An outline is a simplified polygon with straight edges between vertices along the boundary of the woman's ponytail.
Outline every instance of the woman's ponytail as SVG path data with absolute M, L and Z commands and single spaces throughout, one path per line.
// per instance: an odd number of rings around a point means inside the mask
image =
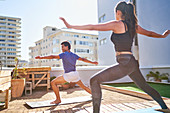
M 127 3 L 123 1 L 124 2 L 119 2 L 116 8 L 116 11 L 119 10 L 122 12 L 122 17 L 125 21 L 126 23 L 131 36 L 132 37 L 134 37 L 136 33 L 137 18 L 135 13 L 135 9 L 133 4 L 132 3 L 128 3 L 127 5 Z

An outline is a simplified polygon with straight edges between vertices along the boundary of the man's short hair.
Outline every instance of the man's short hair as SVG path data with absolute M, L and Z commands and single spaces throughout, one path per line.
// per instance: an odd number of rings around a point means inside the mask
M 67 41 L 65 41 L 61 43 L 61 45 L 68 46 L 69 51 L 71 48 L 71 46 L 69 42 Z

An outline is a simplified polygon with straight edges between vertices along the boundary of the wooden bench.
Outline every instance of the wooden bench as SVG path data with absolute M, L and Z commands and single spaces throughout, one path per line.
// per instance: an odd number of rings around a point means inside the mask
M 5 108 L 8 108 L 8 101 L 9 89 L 11 86 L 11 71 L 2 71 L 4 70 L 0 71 L 0 93 L 6 92 L 5 101 Z
M 32 88 L 34 89 L 38 86 L 47 86 L 47 92 L 50 87 L 50 75 L 51 67 L 31 67 L 29 68 L 25 68 L 25 71 L 23 71 L 23 68 L 18 69 L 19 76 L 25 77 L 26 79 L 26 81 L 31 82 L 32 82 Z M 46 81 L 46 83 L 39 83 L 43 81 Z M 26 74 L 23 73 L 25 72 Z

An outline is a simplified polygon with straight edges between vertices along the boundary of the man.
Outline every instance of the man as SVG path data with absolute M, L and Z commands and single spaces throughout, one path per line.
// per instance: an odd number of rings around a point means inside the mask
M 83 84 L 81 80 L 80 79 L 79 74 L 76 70 L 76 61 L 78 60 L 89 63 L 97 65 L 99 63 L 97 62 L 93 62 L 88 60 L 84 58 L 82 58 L 75 54 L 70 51 L 71 47 L 70 43 L 66 41 L 65 41 L 61 43 L 62 49 L 62 53 L 58 55 L 53 55 L 41 57 L 39 56 L 35 57 L 35 59 L 62 59 L 63 64 L 64 68 L 64 72 L 65 71 L 63 75 L 58 76 L 57 78 L 52 81 L 51 80 L 51 85 L 54 92 L 56 96 L 56 100 L 50 103 L 53 104 L 57 104 L 61 103 L 61 101 L 59 93 L 59 88 L 55 85 L 59 84 L 62 84 L 66 82 L 73 82 L 77 84 L 82 88 L 87 91 L 87 92 L 91 94 L 91 90 Z

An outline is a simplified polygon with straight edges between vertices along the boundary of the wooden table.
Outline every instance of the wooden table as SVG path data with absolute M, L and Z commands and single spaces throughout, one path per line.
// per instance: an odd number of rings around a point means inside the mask
M 31 81 L 32 83 L 33 89 L 34 89 L 38 86 L 47 86 L 47 92 L 50 87 L 50 75 L 51 67 L 31 67 L 29 68 L 25 68 L 25 71 L 23 71 L 23 68 L 18 69 L 18 71 L 19 75 L 26 78 L 26 81 Z M 46 81 L 46 83 L 41 83 L 42 81 Z M 25 72 L 26 74 L 23 73 Z
M 11 86 L 11 71 L 2 71 L 4 70 L 0 71 L 0 93 L 6 92 L 5 101 L 5 108 L 8 108 L 8 101 L 9 89 Z

